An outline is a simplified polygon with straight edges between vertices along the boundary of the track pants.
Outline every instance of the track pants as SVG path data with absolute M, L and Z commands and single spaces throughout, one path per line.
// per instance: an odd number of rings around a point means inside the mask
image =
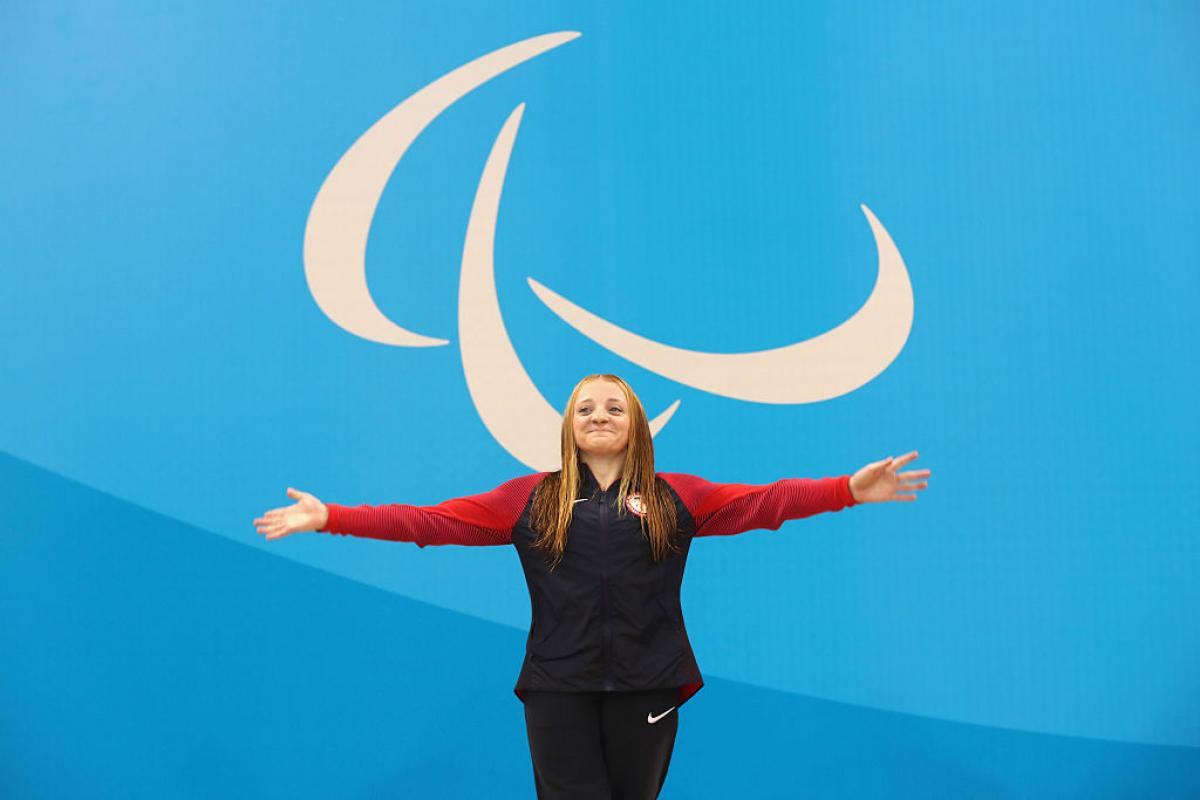
M 538 800 L 653 800 L 657 798 L 665 780 L 678 728 L 677 688 L 630 692 L 567 692 L 525 691 L 524 710 Z

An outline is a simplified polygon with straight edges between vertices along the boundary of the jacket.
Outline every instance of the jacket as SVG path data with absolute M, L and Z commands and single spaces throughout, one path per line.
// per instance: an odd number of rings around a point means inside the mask
M 631 493 L 623 510 L 616 507 L 617 483 L 603 491 L 586 464 L 581 464 L 582 484 L 575 503 L 562 562 L 551 572 L 542 551 L 534 549 L 530 517 L 534 490 L 547 473 L 534 473 L 515 478 L 486 493 L 447 500 L 431 507 L 402 504 L 346 506 L 326 503 L 329 515 L 322 532 L 410 542 L 419 545 L 513 545 L 519 555 L 530 595 L 531 621 L 524 660 L 513 692 L 524 702 L 524 690 L 587 691 L 621 691 L 676 687 L 680 707 L 704 685 L 689 639 L 680 602 L 681 585 L 692 539 L 701 536 L 734 534 L 758 528 L 777 530 L 785 521 L 857 505 L 849 489 L 849 475 L 817 479 L 790 478 L 763 485 L 713 483 L 684 473 L 656 473 L 677 505 L 677 550 L 656 564 L 651 559 L 648 541 L 640 528 L 638 497 Z

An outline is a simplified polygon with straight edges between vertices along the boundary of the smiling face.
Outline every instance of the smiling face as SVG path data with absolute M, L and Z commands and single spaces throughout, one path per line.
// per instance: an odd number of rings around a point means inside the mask
M 622 387 L 608 380 L 598 379 L 586 383 L 579 391 L 573 411 L 573 426 L 576 446 L 582 453 L 601 455 L 615 455 L 625 450 L 629 439 L 629 406 Z

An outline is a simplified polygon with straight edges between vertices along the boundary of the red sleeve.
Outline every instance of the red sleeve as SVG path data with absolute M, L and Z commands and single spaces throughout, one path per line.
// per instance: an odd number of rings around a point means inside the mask
M 660 473 L 680 497 L 695 521 L 696 529 L 695 536 L 735 534 L 754 529 L 776 530 L 786 521 L 857 505 L 849 489 L 849 475 L 816 479 L 790 478 L 763 485 L 713 483 L 692 475 L 676 473 Z
M 484 546 L 510 544 L 512 530 L 522 515 L 532 490 L 546 473 L 536 473 L 513 479 L 486 493 L 451 499 L 432 506 L 417 506 L 401 504 L 345 506 L 337 504 L 326 504 L 329 513 L 326 525 L 319 530 L 328 533 L 416 543 L 420 547 L 451 544 Z

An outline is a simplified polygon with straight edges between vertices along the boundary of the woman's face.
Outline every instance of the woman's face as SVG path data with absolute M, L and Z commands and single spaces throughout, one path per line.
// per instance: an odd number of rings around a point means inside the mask
M 581 388 L 572 411 L 576 447 L 585 453 L 600 455 L 617 455 L 626 449 L 629 436 L 629 409 L 623 390 L 618 384 L 601 379 L 588 382 Z

